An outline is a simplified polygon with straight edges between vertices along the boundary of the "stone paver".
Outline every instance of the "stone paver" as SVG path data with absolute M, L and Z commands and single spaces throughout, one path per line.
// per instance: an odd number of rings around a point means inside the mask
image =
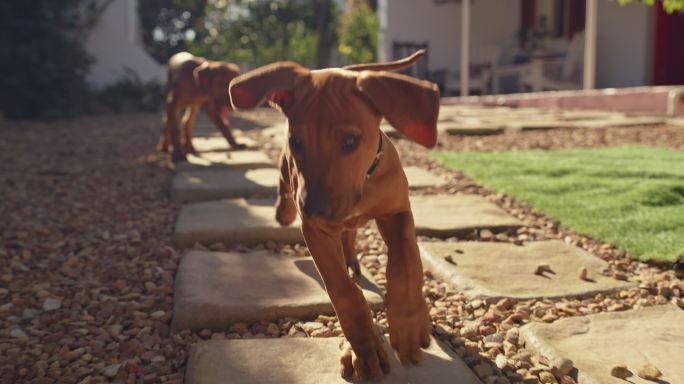
M 565 123 L 564 126 L 576 128 L 600 128 L 621 127 L 645 125 L 656 125 L 665 123 L 666 119 L 662 117 L 613 117 L 615 118 L 589 120 L 571 121 Z
M 223 152 L 216 152 L 202 153 L 198 156 L 188 154 L 187 161 L 176 164 L 176 169 L 180 171 L 193 170 L 220 169 L 220 168 L 239 169 L 273 168 L 274 165 L 270 158 L 263 151 L 245 150 L 246 151 Z
M 412 196 L 410 200 L 416 228 L 416 233 L 420 235 L 444 238 L 463 236 L 469 234 L 478 229 L 488 229 L 494 231 L 502 231 L 519 228 L 523 223 L 511 216 L 499 207 L 480 196 L 472 195 L 457 194 L 449 195 Z
M 178 216 L 173 237 L 174 243 L 177 247 L 191 247 L 195 242 L 208 245 L 218 242 L 250 244 L 263 243 L 270 241 L 286 243 L 303 243 L 299 218 L 289 227 L 281 227 L 275 219 L 274 198 L 262 199 L 252 198 L 254 199 L 228 199 L 190 204 L 182 206 Z
M 565 318 L 550 324 L 540 323 L 531 323 L 521 328 L 521 333 L 526 341 L 526 346 L 550 358 L 562 357 L 572 359 L 578 371 L 578 383 L 583 384 L 619 384 L 628 383 L 641 384 L 654 383 L 637 377 L 636 372 L 643 364 L 651 363 L 663 373 L 660 383 L 684 383 L 684 311 L 670 304 L 621 312 L 604 313 L 580 317 Z M 610 376 L 610 370 L 615 364 L 624 364 L 635 374 L 626 381 Z
M 445 180 L 441 177 L 429 171 L 419 167 L 413 166 L 407 166 L 403 168 L 407 178 L 410 189 L 416 189 L 432 187 L 439 187 L 445 185 Z
M 196 151 L 201 154 L 208 152 L 220 152 L 233 151 L 224 137 L 192 137 L 193 145 Z M 247 145 L 248 148 L 254 148 L 257 144 L 254 140 L 247 136 L 240 134 L 236 134 L 236 140 L 243 144 Z
M 261 132 L 263 136 L 267 138 L 273 142 L 280 145 L 284 145 L 286 141 L 286 131 L 287 127 L 286 123 L 281 123 L 263 129 Z
M 450 135 L 490 135 L 502 133 L 504 130 L 503 124 L 497 123 L 482 122 L 475 118 L 476 121 L 470 121 L 474 119 L 461 120 L 457 120 L 438 123 L 438 131 L 446 133 Z
M 599 274 L 599 270 L 608 265 L 605 261 L 581 249 L 556 240 L 525 243 L 522 247 L 509 243 L 481 242 L 424 242 L 420 244 L 421 254 L 425 267 L 441 279 L 451 282 L 455 288 L 474 298 L 496 298 L 509 297 L 518 299 L 572 297 L 611 291 L 634 285 L 628 282 L 620 281 Z M 554 272 L 541 275 L 534 274 L 536 267 L 542 263 L 548 264 Z M 583 267 L 587 268 L 591 282 L 579 279 L 579 270 Z
M 680 127 L 684 127 L 684 117 L 682 118 L 671 118 L 667 120 L 667 124 Z
M 204 201 L 225 198 L 250 197 L 260 197 L 275 196 L 279 178 L 279 171 L 274 168 L 265 168 L 246 170 L 236 169 L 207 170 L 189 170 L 177 173 L 174 177 L 172 188 L 172 199 L 176 202 L 191 202 Z
M 208 252 L 192 250 L 182 258 L 176 278 L 174 292 L 174 316 L 172 322 L 172 331 L 177 332 L 183 329 L 225 331 L 232 324 L 238 322 L 251 322 L 291 317 L 302 319 L 309 319 L 321 314 L 333 315 L 334 311 L 312 258 L 300 258 L 275 254 L 264 251 L 249 253 L 236 253 Z M 367 272 L 357 279 L 371 308 L 380 309 L 383 305 L 383 298 Z
M 202 342 L 193 345 L 189 355 L 185 379 L 186 384 L 209 384 L 224 383 L 227 377 L 231 379 L 230 383 L 287 384 L 348 384 L 340 375 L 339 351 L 339 338 L 292 338 L 240 340 L 218 340 Z M 401 366 L 386 342 L 390 359 L 391 371 L 381 382 L 395 384 L 422 383 L 443 384 L 447 383 L 474 384 L 482 383 L 461 359 L 433 339 L 430 347 L 424 351 L 424 359 L 420 366 Z

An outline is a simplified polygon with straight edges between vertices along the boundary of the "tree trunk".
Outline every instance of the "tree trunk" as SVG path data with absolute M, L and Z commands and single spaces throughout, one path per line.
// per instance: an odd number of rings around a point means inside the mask
M 332 41 L 332 31 L 330 30 L 331 18 L 330 20 L 331 12 L 331 0 L 315 0 L 314 2 L 317 24 L 318 38 L 317 57 L 317 68 L 325 68 L 329 66 L 329 60 Z

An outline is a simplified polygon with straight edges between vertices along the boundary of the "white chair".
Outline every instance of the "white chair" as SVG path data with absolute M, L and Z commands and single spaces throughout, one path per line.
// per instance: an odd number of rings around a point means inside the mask
M 491 93 L 495 94 L 499 92 L 499 78 L 496 74 L 498 70 L 501 54 L 501 48 L 492 46 L 473 47 L 470 57 L 470 69 L 469 90 L 474 91 L 481 95 Z M 461 80 L 460 71 L 454 71 L 444 70 L 442 75 L 443 77 L 443 84 L 446 94 L 457 94 L 460 92 Z
M 583 55 L 584 51 L 584 34 L 580 32 L 575 34 L 568 45 L 566 53 L 559 58 L 559 49 L 562 49 L 562 43 L 554 44 L 553 49 L 536 52 L 528 63 L 500 68 L 497 76 L 517 75 L 520 90 L 530 90 L 535 92 L 547 90 L 569 90 L 582 88 Z

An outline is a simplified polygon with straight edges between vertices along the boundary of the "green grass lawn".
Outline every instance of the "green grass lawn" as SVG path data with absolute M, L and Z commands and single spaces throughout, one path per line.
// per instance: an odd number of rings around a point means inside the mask
M 673 260 L 684 251 L 684 153 L 665 148 L 629 146 L 622 147 L 549 151 L 479 152 L 456 153 L 448 152 L 435 153 L 434 157 L 450 168 L 457 169 L 489 188 L 503 192 L 572 228 L 579 232 L 618 246 L 640 260 Z

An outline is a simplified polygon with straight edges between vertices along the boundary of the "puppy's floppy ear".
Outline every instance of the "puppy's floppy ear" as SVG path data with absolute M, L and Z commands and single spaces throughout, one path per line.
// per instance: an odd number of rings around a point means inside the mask
M 211 71 L 212 71 L 209 66 L 208 62 L 205 61 L 193 70 L 193 76 L 196 82 L 200 87 L 204 88 L 208 87 L 210 83 Z
M 408 138 L 428 148 L 434 147 L 437 140 L 437 132 L 436 125 L 438 116 L 440 99 L 439 92 L 436 84 L 419 80 L 403 75 L 386 72 L 361 71 L 357 78 L 357 87 L 368 99 L 371 103 L 388 121 L 394 127 Z
M 230 99 L 234 109 L 251 109 L 256 107 L 266 99 L 275 104 L 284 112 L 288 110 L 292 102 L 293 98 L 292 92 L 297 80 L 309 74 L 309 70 L 293 62 L 278 62 L 255 69 L 237 77 L 231 81 L 229 88 Z

